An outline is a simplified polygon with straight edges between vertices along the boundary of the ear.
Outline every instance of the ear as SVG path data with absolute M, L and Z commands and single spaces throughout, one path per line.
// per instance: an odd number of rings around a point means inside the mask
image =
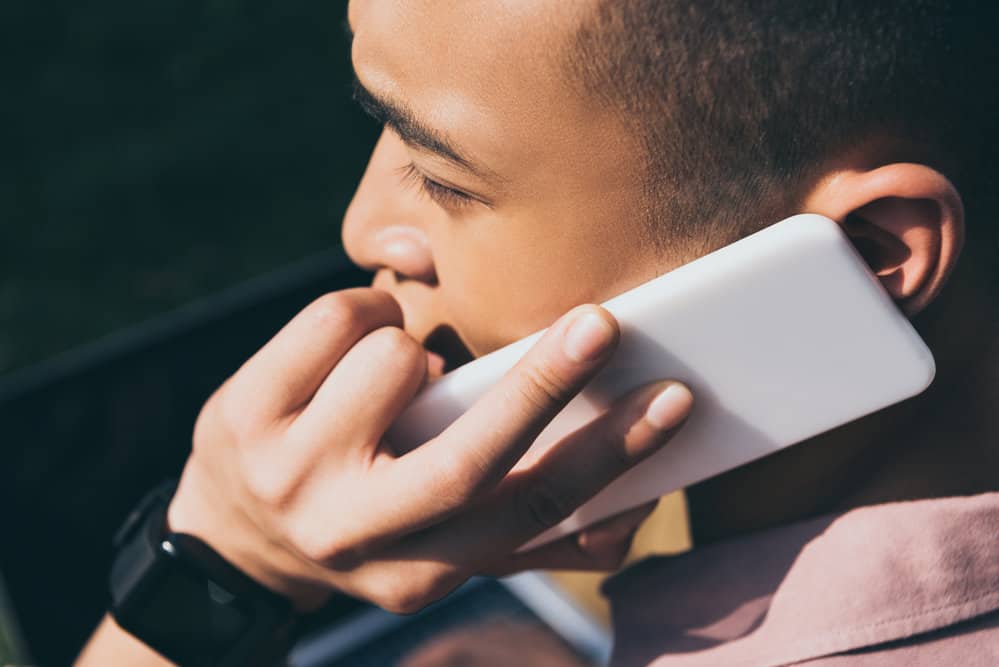
M 844 170 L 830 174 L 816 185 L 804 200 L 804 211 L 822 214 L 840 223 L 886 289 L 906 313 L 911 316 L 923 309 L 936 296 L 957 261 L 964 240 L 964 214 L 961 199 L 951 182 L 939 172 L 925 165 L 910 163 L 894 163 L 871 170 L 860 171 Z

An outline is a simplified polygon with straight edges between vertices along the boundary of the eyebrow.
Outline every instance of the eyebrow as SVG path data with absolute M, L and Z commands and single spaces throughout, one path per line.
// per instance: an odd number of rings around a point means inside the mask
M 367 89 L 355 75 L 353 82 L 353 98 L 369 116 L 394 130 L 406 144 L 418 147 L 433 153 L 454 164 L 477 175 L 487 178 L 494 175 L 492 171 L 478 165 L 468 157 L 443 133 L 423 123 L 405 106 L 376 95 Z

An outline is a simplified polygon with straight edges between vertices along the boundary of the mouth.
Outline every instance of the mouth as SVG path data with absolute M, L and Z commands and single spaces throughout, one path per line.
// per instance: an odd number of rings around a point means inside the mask
M 435 379 L 471 361 L 474 357 L 463 343 L 455 330 L 449 326 L 441 325 L 434 329 L 423 342 L 423 346 L 427 350 L 428 372 L 431 379 Z

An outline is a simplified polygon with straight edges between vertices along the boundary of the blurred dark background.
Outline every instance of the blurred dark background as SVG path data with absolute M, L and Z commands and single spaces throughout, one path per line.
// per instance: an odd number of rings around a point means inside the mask
M 343 28 L 346 3 L 314 0 L 213 0 L 162 2 L 123 0 L 26 2 L 0 2 L 0 262 L 0 373 L 22 367 L 339 243 L 339 219 L 363 168 L 377 129 L 361 117 L 350 101 L 349 45 Z
M 143 0 L 62 1 L 0 3 L 0 383 L 0 568 L 36 665 L 67 665 L 105 609 L 111 533 L 144 491 L 164 477 L 177 474 L 189 450 L 191 428 L 201 403 L 217 385 L 303 305 L 322 292 L 366 281 L 338 251 L 340 220 L 378 131 L 350 102 L 349 46 L 343 26 L 346 3 L 294 0 L 276 3 L 251 0 L 156 3 Z

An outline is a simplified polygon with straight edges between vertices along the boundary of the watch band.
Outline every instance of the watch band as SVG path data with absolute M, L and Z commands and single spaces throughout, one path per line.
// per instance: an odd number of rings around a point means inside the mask
M 177 484 L 162 484 L 144 497 L 115 536 L 116 557 L 111 572 L 112 614 L 119 625 L 168 659 L 181 665 L 197 667 L 227 667 L 239 665 L 271 665 L 281 660 L 288 650 L 295 617 L 290 602 L 259 584 L 232 565 L 205 543 L 193 535 L 165 531 L 166 512 Z

